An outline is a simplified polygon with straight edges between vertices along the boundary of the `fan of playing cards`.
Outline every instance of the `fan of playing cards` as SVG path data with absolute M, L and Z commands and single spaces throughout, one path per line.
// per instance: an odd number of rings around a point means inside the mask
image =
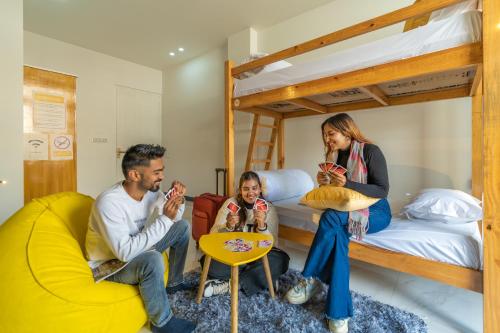
M 265 199 L 258 198 L 255 202 L 253 208 L 254 210 L 267 212 L 269 208 L 268 204 Z
M 176 187 L 172 187 L 165 195 L 165 199 L 168 201 L 171 197 L 177 194 L 177 189 Z
M 225 209 L 234 214 L 237 214 L 239 212 L 240 208 L 238 205 L 230 201 L 227 205 Z
M 332 162 L 322 162 L 324 163 L 319 163 L 319 168 L 325 173 L 331 174 L 334 172 L 342 175 L 346 173 L 347 171 L 347 169 L 343 167 L 342 166 Z

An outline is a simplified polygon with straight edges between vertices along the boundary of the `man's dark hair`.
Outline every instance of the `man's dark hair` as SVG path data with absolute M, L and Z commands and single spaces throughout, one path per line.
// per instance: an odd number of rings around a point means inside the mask
M 165 148 L 159 145 L 145 144 L 137 144 L 127 149 L 122 161 L 122 171 L 126 179 L 129 171 L 138 166 L 144 166 L 148 167 L 150 165 L 150 161 L 155 159 L 162 158 L 165 153 Z

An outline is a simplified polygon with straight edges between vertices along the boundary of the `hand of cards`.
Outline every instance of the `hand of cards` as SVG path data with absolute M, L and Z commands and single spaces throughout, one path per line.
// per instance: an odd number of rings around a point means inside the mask
M 258 198 L 255 202 L 253 208 L 255 210 L 267 212 L 269 208 L 268 204 L 265 199 Z M 241 208 L 241 207 L 236 204 L 235 203 L 230 201 L 225 207 L 228 212 L 235 214 L 237 214 Z
M 171 197 L 176 195 L 177 193 L 177 189 L 176 187 L 172 187 L 165 195 L 165 199 L 168 201 Z
M 266 200 L 259 198 L 255 201 L 253 208 L 254 210 L 267 212 L 269 208 L 268 204 L 267 204 Z
M 237 214 L 239 212 L 240 208 L 238 205 L 232 202 L 229 202 L 226 206 L 226 210 L 233 214 Z
M 323 173 L 331 174 L 334 172 L 343 175 L 347 172 L 347 169 L 343 167 L 342 166 L 332 162 L 322 162 L 324 163 L 319 163 L 319 167 Z

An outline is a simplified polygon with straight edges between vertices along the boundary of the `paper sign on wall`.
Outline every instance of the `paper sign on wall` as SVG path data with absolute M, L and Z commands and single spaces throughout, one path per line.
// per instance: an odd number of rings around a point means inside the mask
M 30 161 L 41 160 L 48 160 L 49 158 L 48 150 L 49 145 L 48 144 L 48 139 L 49 141 L 48 135 L 44 134 L 28 133 L 24 133 L 24 160 Z
M 64 134 L 52 134 L 50 136 L 51 160 L 73 160 L 73 136 Z
M 33 96 L 34 103 L 33 108 L 33 123 L 34 129 L 39 130 L 66 131 L 66 109 L 64 96 L 44 93 L 34 93 Z

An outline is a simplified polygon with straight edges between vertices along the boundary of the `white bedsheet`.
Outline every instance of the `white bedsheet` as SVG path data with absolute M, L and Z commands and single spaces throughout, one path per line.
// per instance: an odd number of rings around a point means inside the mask
M 271 72 L 261 73 L 246 79 L 234 80 L 234 96 L 237 97 L 307 81 L 403 59 L 479 41 L 481 37 L 481 11 L 470 11 L 439 21 L 431 22 L 424 26 L 353 48 L 337 52 L 319 60 L 299 64 Z
M 436 222 L 417 220 L 409 220 L 398 218 L 393 218 L 390 225 L 385 229 L 377 233 L 367 235 L 361 243 L 369 244 L 389 250 L 409 254 L 428 259 L 475 269 L 482 269 L 482 241 L 477 222 L 457 225 L 452 225 Z M 303 205 L 298 204 L 300 198 L 294 198 L 273 203 L 279 215 L 280 224 L 313 232 L 317 230 L 317 224 L 312 222 L 314 213 L 321 213 L 321 211 L 315 210 Z

